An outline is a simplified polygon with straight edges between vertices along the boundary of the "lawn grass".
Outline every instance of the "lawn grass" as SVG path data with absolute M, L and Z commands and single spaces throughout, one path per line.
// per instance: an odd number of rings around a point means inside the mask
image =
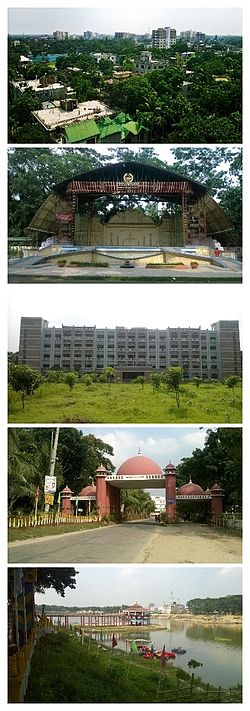
M 23 541 L 29 539 L 34 539 L 43 537 L 47 536 L 63 534 L 83 531 L 102 527 L 107 525 L 100 522 L 92 523 L 66 524 L 37 526 L 38 527 L 10 528 L 8 530 L 8 538 L 9 542 L 19 541 Z
M 167 392 L 166 387 L 162 386 L 159 392 L 153 393 L 152 384 L 146 383 L 143 388 L 139 384 L 131 383 L 116 383 L 112 384 L 109 392 L 107 384 L 94 384 L 87 388 L 84 384 L 78 383 L 71 392 L 66 384 L 45 383 L 32 395 L 26 398 L 24 410 L 19 395 L 11 390 L 9 404 L 9 422 L 14 423 L 122 423 L 165 423 L 241 423 L 241 385 L 237 385 L 232 391 L 221 382 L 202 384 L 198 388 L 192 383 L 187 383 L 182 386 L 181 399 L 181 406 L 177 407 L 174 394 Z
M 82 645 L 80 639 L 76 639 L 68 633 L 61 631 L 43 638 L 36 646 L 32 660 L 27 692 L 25 702 L 31 703 L 142 703 L 187 701 L 198 702 L 207 702 L 207 692 L 206 685 L 196 678 L 191 692 L 191 676 L 168 663 L 167 670 L 162 670 L 160 660 L 146 660 L 136 655 L 127 654 L 118 650 L 100 649 L 96 642 L 89 640 L 85 637 Z M 217 700 L 218 692 L 214 687 L 210 687 L 213 700 Z M 226 696 L 231 692 L 227 691 L 220 694 L 222 700 L 232 700 Z M 161 677 L 161 695 L 156 695 Z M 234 700 L 240 702 L 240 689 Z

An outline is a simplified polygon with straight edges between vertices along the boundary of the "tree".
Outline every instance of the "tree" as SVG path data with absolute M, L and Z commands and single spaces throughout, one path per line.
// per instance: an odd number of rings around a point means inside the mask
M 203 663 L 196 661 L 198 660 L 192 659 L 188 661 L 188 667 L 194 669 L 198 667 L 203 667 Z
M 235 508 L 235 506 L 241 507 L 242 499 L 242 431 L 240 427 L 232 428 L 225 427 L 214 430 L 207 430 L 207 434 L 203 450 L 196 448 L 193 452 L 191 457 L 183 458 L 178 466 L 178 485 L 186 483 L 190 478 L 201 485 L 205 489 L 210 487 L 217 483 L 221 485 L 224 493 L 224 508 L 227 509 Z
M 74 372 L 68 372 L 65 375 L 65 377 L 64 381 L 68 386 L 70 390 L 71 392 L 75 386 L 78 379 L 78 374 Z
M 153 373 L 151 376 L 151 381 L 153 388 L 153 392 L 157 392 L 160 390 L 161 382 L 161 377 L 160 373 Z
M 110 394 L 111 383 L 115 381 L 116 377 L 116 371 L 113 367 L 109 366 L 108 366 L 104 368 L 100 377 L 101 382 L 108 383 L 108 391 Z
M 81 381 L 87 388 L 91 386 L 93 384 L 93 380 L 90 374 L 84 374 L 81 379 Z
M 32 395 L 35 391 L 40 385 L 42 381 L 42 376 L 36 370 L 25 365 L 15 365 L 10 367 L 9 374 L 9 381 L 10 385 L 14 391 L 19 392 L 21 398 L 22 404 L 22 408 L 24 409 L 25 398 L 30 395 Z
M 193 383 L 195 384 L 198 389 L 201 383 L 202 383 L 202 379 L 198 377 L 194 377 L 193 379 Z
M 145 382 L 145 377 L 142 375 L 140 375 L 138 376 L 134 379 L 135 384 L 136 383 L 141 384 L 141 387 L 143 390 Z
M 180 407 L 180 387 L 182 382 L 183 376 L 183 369 L 180 367 L 171 366 L 171 367 L 167 369 L 163 375 L 164 382 L 166 383 L 168 390 L 174 392 L 176 400 L 177 407 Z
M 89 483 L 90 478 L 94 478 L 97 467 L 101 464 L 112 474 L 115 468 L 110 457 L 113 457 L 113 448 L 101 439 L 91 434 L 83 436 L 82 432 L 74 428 L 62 428 L 60 431 L 57 454 L 61 469 L 64 483 L 68 485 L 76 495 L 81 489 Z
M 12 428 L 8 430 L 8 488 L 9 510 L 12 512 L 20 510 L 30 513 L 34 506 L 34 498 L 37 487 L 39 487 L 42 493 L 44 486 L 44 476 L 48 473 L 50 460 L 51 438 L 51 430 L 47 428 L 24 428 Z M 58 488 L 63 481 L 60 462 L 57 459 L 55 471 Z M 43 502 L 43 494 L 39 502 Z
M 74 148 L 67 152 L 59 146 L 55 148 L 22 148 L 22 149 L 11 147 L 9 151 L 8 171 L 9 179 L 9 236 L 24 236 L 27 226 L 42 203 L 51 191 L 53 185 L 83 170 L 87 170 L 97 167 L 105 162 L 105 155 L 100 161 L 100 156 L 93 148 L 86 151 Z
M 225 382 L 226 386 L 230 389 L 234 389 L 237 384 L 238 384 L 240 380 L 238 376 L 236 375 L 231 375 L 226 378 L 224 382 Z
M 45 590 L 52 588 L 62 597 L 65 597 L 65 591 L 67 588 L 74 589 L 76 588 L 76 575 L 79 573 L 73 568 L 66 567 L 62 568 L 53 568 L 37 568 L 37 574 L 36 591 L 40 593 L 45 593 Z
M 146 492 L 142 490 L 134 489 L 136 490 L 131 489 L 127 490 L 122 490 L 121 495 L 121 501 L 123 505 L 124 509 L 124 518 L 127 518 L 129 516 L 138 515 L 142 516 L 147 517 L 155 510 L 155 505 L 150 495 Z

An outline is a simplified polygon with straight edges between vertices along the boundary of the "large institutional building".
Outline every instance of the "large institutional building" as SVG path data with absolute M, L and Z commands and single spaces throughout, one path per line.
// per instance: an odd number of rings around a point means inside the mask
M 76 371 L 80 374 L 94 372 L 101 373 L 104 367 L 110 366 L 116 369 L 120 378 L 125 381 L 141 375 L 149 377 L 152 372 L 162 371 L 171 366 L 182 366 L 184 380 L 195 378 L 222 380 L 232 374 L 241 375 L 241 358 L 238 321 L 222 321 L 212 324 L 211 329 L 191 328 L 167 328 L 163 330 L 157 329 L 116 327 L 112 329 L 86 326 L 73 326 L 49 327 L 48 321 L 37 317 L 22 317 L 20 331 L 19 354 L 18 362 L 32 367 L 42 372 L 46 372 L 50 369 L 61 369 L 65 371 Z

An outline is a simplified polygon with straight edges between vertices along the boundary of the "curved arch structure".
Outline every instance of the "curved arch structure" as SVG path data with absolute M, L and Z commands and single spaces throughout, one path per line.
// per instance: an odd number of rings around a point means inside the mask
M 163 469 L 153 460 L 138 453 L 137 455 L 128 459 L 122 463 L 115 474 L 110 475 L 102 464 L 96 471 L 96 477 L 95 486 L 88 486 L 76 496 L 66 487 L 63 491 L 67 493 L 67 502 L 64 497 L 62 508 L 66 507 L 69 514 L 69 497 L 71 502 L 86 499 L 86 491 L 88 499 L 95 499 L 96 509 L 100 518 L 111 514 L 119 517 L 121 511 L 120 490 L 127 489 L 164 488 L 166 497 L 166 518 L 168 523 L 175 523 L 176 517 L 176 506 L 178 499 L 206 501 L 210 502 L 212 517 L 216 517 L 222 510 L 222 501 L 223 491 L 216 483 L 211 489 L 204 492 L 202 488 L 191 481 L 176 490 L 176 468 L 171 462 Z
M 223 234 L 232 229 L 232 224 L 218 203 L 209 195 L 204 185 L 172 170 L 134 161 L 126 161 L 108 165 L 78 174 L 54 186 L 53 191 L 46 199 L 38 210 L 27 228 L 29 235 L 36 236 L 36 244 L 55 247 L 49 254 L 54 254 L 69 248 L 75 251 L 91 251 L 100 250 L 108 258 L 124 258 L 124 250 L 134 258 L 140 258 L 142 254 L 155 254 L 166 249 L 186 249 L 193 253 L 195 248 L 212 244 L 212 238 L 218 239 Z M 166 207 L 165 213 L 161 219 L 154 220 L 151 215 L 140 209 L 140 200 L 164 203 Z M 116 205 L 109 213 L 108 209 L 101 217 L 95 206 L 96 200 L 107 198 L 111 201 L 113 195 Z M 135 209 L 136 200 L 139 208 Z

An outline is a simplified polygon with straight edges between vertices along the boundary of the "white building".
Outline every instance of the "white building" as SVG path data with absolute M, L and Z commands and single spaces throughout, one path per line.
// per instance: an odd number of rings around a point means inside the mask
M 135 70 L 140 74 L 144 75 L 155 70 L 162 69 L 166 66 L 167 62 L 164 60 L 152 59 L 152 53 L 149 51 L 142 51 L 140 56 L 135 62 Z
M 176 44 L 176 31 L 174 28 L 167 27 L 163 28 L 160 28 L 152 30 L 152 46 L 155 48 L 163 48 L 168 49 Z

